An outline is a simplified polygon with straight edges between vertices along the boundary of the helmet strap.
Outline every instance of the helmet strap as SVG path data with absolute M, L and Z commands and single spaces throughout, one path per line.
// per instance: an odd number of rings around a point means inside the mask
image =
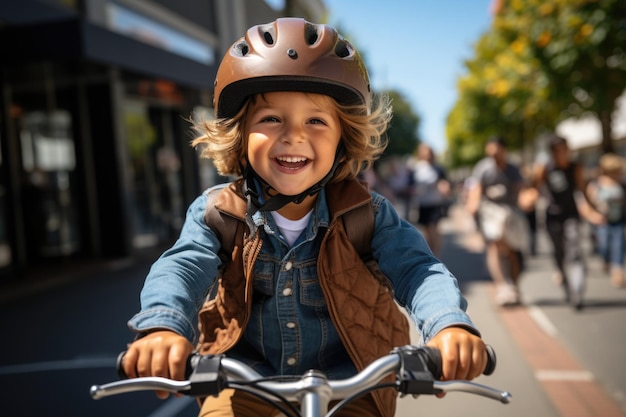
M 295 195 L 287 195 L 281 194 L 271 195 L 270 191 L 274 188 L 254 171 L 246 156 L 246 165 L 243 170 L 244 184 L 244 193 L 247 198 L 248 204 L 248 213 L 251 217 L 257 211 L 275 211 L 292 202 L 298 204 L 302 203 L 306 197 L 315 195 L 331 180 L 334 175 L 336 170 L 346 153 L 344 145 L 341 141 L 335 153 L 333 165 L 327 174 L 316 184 L 299 194 Z M 254 179 L 264 188 L 264 195 L 271 196 L 261 203 L 261 197 L 257 191 Z

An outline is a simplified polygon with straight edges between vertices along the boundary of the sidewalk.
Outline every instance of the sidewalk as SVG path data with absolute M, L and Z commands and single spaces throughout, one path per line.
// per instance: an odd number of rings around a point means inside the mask
M 468 312 L 481 330 L 486 341 L 494 346 L 498 354 L 498 367 L 493 377 L 479 378 L 478 382 L 509 390 L 513 395 L 512 403 L 493 411 L 489 400 L 479 399 L 475 405 L 473 398 L 461 402 L 478 415 L 485 416 L 505 415 L 510 416 L 534 415 L 544 417 L 592 417 L 601 416 L 626 417 L 626 402 L 624 396 L 626 385 L 626 367 L 623 361 L 623 347 L 626 342 L 626 327 L 623 322 L 623 314 L 626 307 L 626 290 L 614 288 L 602 272 L 600 262 L 596 257 L 588 257 L 589 271 L 584 311 L 576 312 L 563 301 L 562 290 L 551 281 L 553 267 L 549 243 L 544 234 L 540 232 L 538 256 L 529 258 L 520 285 L 524 304 L 520 307 L 503 309 L 495 306 L 493 288 L 487 274 L 482 255 L 482 240 L 474 230 L 472 220 L 462 208 L 453 207 L 448 218 L 440 225 L 447 245 L 441 258 L 457 276 L 470 305 Z M 453 404 L 449 414 L 438 403 L 433 405 L 438 415 L 455 415 Z

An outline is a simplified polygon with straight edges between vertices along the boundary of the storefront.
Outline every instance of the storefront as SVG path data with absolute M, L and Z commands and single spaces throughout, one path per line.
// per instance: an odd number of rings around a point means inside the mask
M 195 151 L 189 147 L 190 127 L 187 120 L 197 108 L 208 109 L 215 71 L 215 52 L 206 39 L 195 38 L 147 15 L 112 2 L 98 1 L 108 12 L 108 27 L 92 23 L 71 9 L 54 9 L 56 19 L 0 26 L 0 47 L 3 51 L 0 84 L 3 94 L 0 100 L 0 282 L 15 279 L 30 266 L 70 259 L 128 256 L 140 248 L 169 243 L 181 225 L 187 205 L 204 186 Z M 173 51 L 172 46 L 157 42 L 165 30 L 168 39 L 177 36 L 178 45 L 187 46 Z M 151 34 L 149 43 L 130 33 L 132 26 L 129 21 Z M 35 1 L 26 0 L 32 8 L 52 6 Z M 32 15 L 49 15 L 49 11 L 40 9 Z

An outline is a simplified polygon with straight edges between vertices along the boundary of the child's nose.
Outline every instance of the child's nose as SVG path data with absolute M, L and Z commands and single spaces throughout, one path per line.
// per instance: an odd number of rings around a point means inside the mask
M 288 143 L 295 143 L 304 141 L 306 138 L 306 134 L 304 129 L 301 125 L 295 124 L 287 124 L 284 129 L 282 133 L 282 141 Z

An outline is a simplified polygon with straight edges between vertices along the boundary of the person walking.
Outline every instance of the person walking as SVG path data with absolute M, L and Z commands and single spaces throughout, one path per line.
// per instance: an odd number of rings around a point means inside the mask
M 624 172 L 626 163 L 625 159 L 613 153 L 607 153 L 600 158 L 599 162 L 600 174 L 595 180 L 590 182 L 588 189 L 589 196 L 597 209 L 606 217 L 606 223 L 595 226 L 597 248 L 604 261 L 606 272 L 610 274 L 611 282 L 617 287 L 624 287 L 624 255 L 626 243 L 625 231 L 626 221 L 626 183 L 624 179 Z
M 413 167 L 415 197 L 418 207 L 418 218 L 417 223 L 423 232 L 426 240 L 435 255 L 439 256 L 441 245 L 441 237 L 438 228 L 439 223 L 441 219 L 445 214 L 451 189 L 450 183 L 447 178 L 444 168 L 440 165 L 436 163 L 434 153 L 431 147 L 426 144 L 419 144 L 417 151 L 417 160 Z
M 582 247 L 581 218 L 585 218 L 594 224 L 601 224 L 605 223 L 604 216 L 594 209 L 588 194 L 582 171 L 582 166 L 572 158 L 566 139 L 557 135 L 551 135 L 548 140 L 548 145 L 551 158 L 545 163 L 539 165 L 535 176 L 534 185 L 547 200 L 545 219 L 546 228 L 553 246 L 553 257 L 559 272 L 558 277 L 565 293 L 566 302 L 570 303 L 577 311 L 583 308 L 583 297 L 585 289 L 586 269 Z
M 474 184 L 469 190 L 467 202 L 467 210 L 478 219 L 478 226 L 486 245 L 485 251 L 487 268 L 496 287 L 496 302 L 502 306 L 512 306 L 521 303 L 518 283 L 522 268 L 523 254 L 527 251 L 528 241 L 528 225 L 518 206 L 519 193 L 525 183 L 518 167 L 508 161 L 507 144 L 504 138 L 498 136 L 490 138 L 485 147 L 485 157 L 476 164 L 472 173 Z

